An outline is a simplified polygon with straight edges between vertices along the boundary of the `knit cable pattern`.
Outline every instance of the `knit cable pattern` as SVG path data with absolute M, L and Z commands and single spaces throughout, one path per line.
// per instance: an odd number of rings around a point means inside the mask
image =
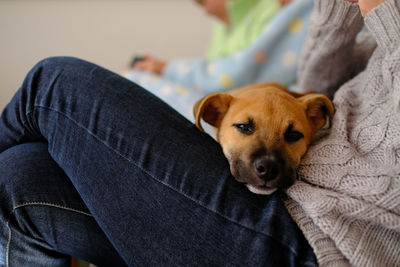
M 320 133 L 305 156 L 298 170 L 299 179 L 287 192 L 285 203 L 294 220 L 298 223 L 314 250 L 320 266 L 400 266 L 400 35 L 395 36 L 396 32 L 400 32 L 400 0 L 389 0 L 368 13 L 365 23 L 378 45 L 364 70 L 342 85 L 335 95 L 334 101 L 336 112 L 330 131 Z M 325 85 L 333 85 L 340 76 L 340 57 L 340 47 L 351 43 L 350 38 L 344 43 L 340 38 L 329 47 L 318 48 L 318 40 L 325 43 L 336 34 L 340 36 L 347 35 L 345 23 L 349 24 L 347 16 L 339 16 L 341 12 L 349 12 L 350 4 L 340 0 L 322 1 L 316 1 L 316 6 L 329 5 L 322 11 L 315 11 L 312 17 L 314 25 L 309 34 L 314 38 L 306 42 L 303 59 L 300 72 L 307 77 L 314 77 L 322 69 L 309 66 L 323 64 L 329 70 L 321 76 Z M 335 17 L 335 29 L 330 30 L 332 35 L 323 39 L 321 27 L 328 31 L 329 22 L 323 25 L 317 21 L 328 16 Z M 324 49 L 323 62 L 319 61 L 318 49 Z M 311 82 L 303 81 L 303 84 L 318 84 L 318 79 Z M 317 54 L 306 54 L 309 49 Z M 329 74 L 338 73 L 338 77 Z

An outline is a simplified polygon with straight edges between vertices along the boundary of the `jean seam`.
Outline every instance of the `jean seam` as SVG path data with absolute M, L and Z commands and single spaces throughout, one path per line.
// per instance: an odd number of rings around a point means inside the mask
M 48 107 L 37 105 L 33 108 L 39 108 L 55 112 L 68 119 L 82 129 L 92 136 L 106 147 L 127 161 L 146 174 L 154 180 L 160 183 L 174 191 L 184 196 L 190 200 L 197 204 L 203 208 L 214 213 L 228 221 L 246 229 L 257 234 L 270 238 L 274 240 L 280 244 L 288 248 L 295 256 L 299 254 L 288 244 L 284 244 L 272 236 L 262 232 L 260 232 L 238 222 L 233 220 L 230 218 L 210 208 L 183 192 L 175 188 L 154 176 L 146 170 L 139 166 L 132 160 L 125 156 L 121 153 L 106 143 L 82 125 L 66 114 L 60 111 Z
M 5 263 L 6 267 L 10 266 L 9 265 L 9 248 L 11 241 L 11 228 L 9 226 L 9 220 L 6 221 L 6 226 L 8 229 L 8 238 L 6 246 L 5 257 Z
M 11 212 L 10 213 L 10 218 L 13 213 L 14 213 L 16 209 L 27 206 L 48 206 L 62 209 L 88 216 L 93 217 L 91 214 L 77 209 L 67 207 L 63 205 L 53 203 L 45 202 L 24 202 L 13 207 Z M 8 229 L 8 238 L 6 246 L 6 250 L 5 261 L 6 267 L 9 267 L 9 249 L 11 242 L 11 229 L 9 225 L 9 218 L 6 222 L 6 226 Z

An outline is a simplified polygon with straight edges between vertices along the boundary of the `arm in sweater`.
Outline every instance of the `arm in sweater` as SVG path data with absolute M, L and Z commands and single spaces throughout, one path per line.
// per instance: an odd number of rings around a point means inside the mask
M 376 40 L 379 49 L 383 50 L 384 56 L 381 67 L 382 74 L 385 85 L 393 89 L 394 96 L 394 100 L 399 101 L 400 95 L 400 0 L 387 0 L 370 11 L 367 14 L 365 18 L 365 23 L 367 27 Z M 399 106 L 399 102 L 396 104 Z
M 399 193 L 399 163 L 400 101 L 400 0 L 387 0 L 367 13 L 364 23 L 377 43 L 377 48 L 369 60 L 367 68 L 350 82 L 342 86 L 334 100 L 338 107 L 330 134 L 313 145 L 308 152 L 299 169 L 300 180 L 287 190 L 290 199 L 286 203 L 289 211 L 302 230 L 312 246 L 321 266 L 400 266 L 399 242 L 400 238 L 399 229 L 400 200 Z M 314 73 L 317 80 L 319 73 Z
M 310 20 L 308 35 L 304 44 L 300 61 L 298 79 L 300 87 L 306 90 L 323 93 L 332 98 L 336 90 L 345 82 L 351 78 L 366 65 L 365 54 L 359 52 L 359 48 L 355 45 L 356 37 L 363 26 L 363 20 L 358 5 L 342 0 L 315 0 L 315 5 Z

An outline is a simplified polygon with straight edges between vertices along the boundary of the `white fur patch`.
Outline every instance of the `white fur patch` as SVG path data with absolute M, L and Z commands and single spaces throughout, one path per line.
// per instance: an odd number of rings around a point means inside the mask
M 257 187 L 255 187 L 251 185 L 248 184 L 246 185 L 249 190 L 253 193 L 263 195 L 269 195 L 273 193 L 278 189 L 276 188 L 275 188 L 267 189 L 269 188 L 261 189 Z

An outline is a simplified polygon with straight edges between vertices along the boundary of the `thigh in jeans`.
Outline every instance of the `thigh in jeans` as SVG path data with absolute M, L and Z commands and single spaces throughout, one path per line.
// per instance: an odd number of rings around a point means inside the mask
M 180 265 L 229 266 L 242 265 L 276 265 L 316 264 L 312 250 L 298 228 L 290 218 L 277 194 L 265 197 L 251 194 L 245 187 L 234 180 L 230 173 L 228 164 L 218 144 L 208 136 L 196 130 L 193 124 L 186 120 L 167 105 L 135 84 L 113 73 L 93 64 L 73 58 L 52 58 L 41 62 L 30 72 L 21 88 L 3 114 L 0 123 L 0 151 L 23 141 L 44 140 L 48 143 L 49 153 L 66 174 L 98 224 L 121 256 L 130 265 L 176 266 Z
M 81 258 L 99 265 L 120 266 L 125 265 L 95 221 L 68 178 L 47 153 L 47 144 L 41 143 L 27 143 L 10 148 L 0 154 L 0 234 L 0 266 L 68 266 L 70 261 L 70 255 Z

